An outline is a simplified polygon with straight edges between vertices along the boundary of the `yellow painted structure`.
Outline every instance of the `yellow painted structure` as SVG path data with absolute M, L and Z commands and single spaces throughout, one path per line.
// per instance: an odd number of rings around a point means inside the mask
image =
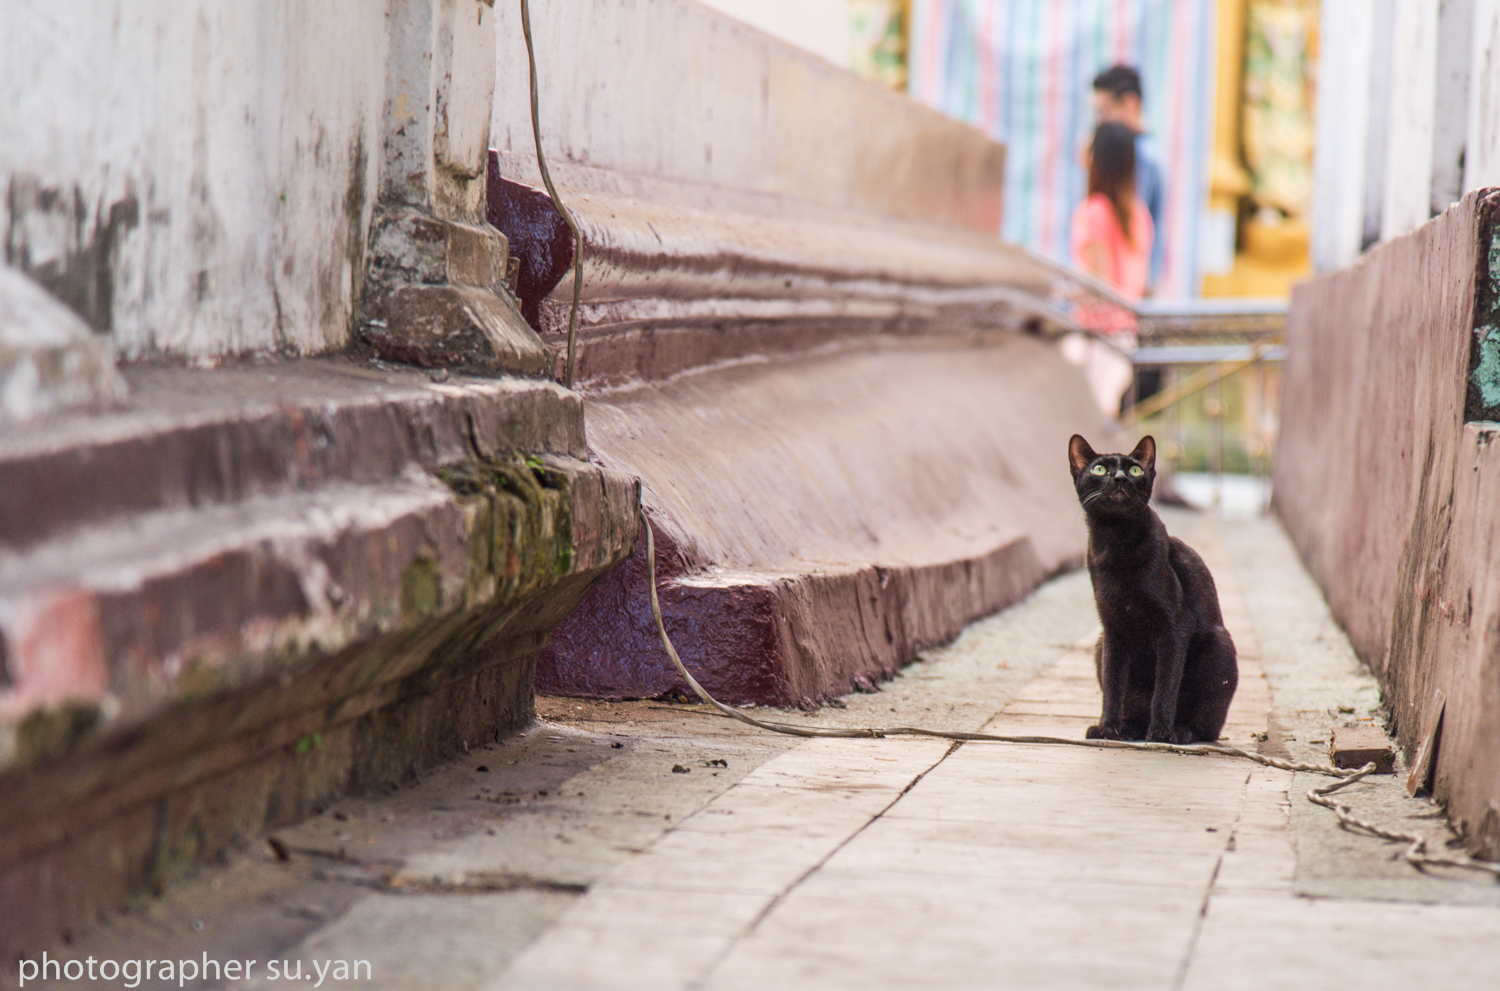
M 1209 209 L 1230 214 L 1236 221 L 1236 248 L 1233 267 L 1226 273 L 1204 275 L 1201 293 L 1207 297 L 1286 298 L 1293 284 L 1311 273 L 1310 232 L 1306 216 L 1268 216 L 1274 212 L 1246 210 L 1246 199 L 1252 195 L 1255 180 L 1245 165 L 1244 107 L 1246 100 L 1246 48 L 1247 16 L 1252 0 L 1220 0 L 1217 45 L 1216 108 L 1214 139 L 1211 151 Z M 1308 38 L 1308 57 L 1316 57 L 1316 27 Z M 1278 0 L 1286 7 L 1306 7 L 1300 0 Z

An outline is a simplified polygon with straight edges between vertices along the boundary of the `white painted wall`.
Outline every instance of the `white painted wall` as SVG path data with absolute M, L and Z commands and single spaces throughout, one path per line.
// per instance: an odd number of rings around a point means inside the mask
M 1365 248 L 1380 240 L 1384 199 L 1391 111 L 1392 71 L 1395 43 L 1396 0 L 1371 0 L 1373 27 L 1364 185 L 1365 192 L 1364 219 L 1361 243 Z M 1327 80 L 1327 86 L 1337 87 L 1335 80 Z M 1357 108 L 1345 110 L 1341 108 L 1338 112 L 1357 112 Z
M 1384 240 L 1413 230 L 1431 218 L 1437 60 L 1438 0 L 1397 0 L 1396 4 L 1390 112 L 1380 236 Z
M 0 227 L 8 262 L 28 268 L 94 265 L 93 280 L 108 298 L 94 303 L 96 329 L 106 329 L 126 357 L 165 353 L 201 359 L 252 351 L 320 352 L 343 346 L 382 154 L 381 115 L 386 86 L 387 16 L 385 5 L 362 0 L 243 0 L 9 0 L 0 6 Z
M 1368 0 L 1324 0 L 1320 13 L 1317 107 L 1315 111 L 1314 186 L 1318 192 L 1313 201 L 1312 252 L 1315 268 L 1322 270 L 1350 265 L 1360 253 L 1364 230 L 1367 149 L 1369 140 L 1372 87 L 1371 69 L 1375 40 L 1375 12 Z
M 1471 67 L 1463 186 L 1467 190 L 1500 184 L 1500 0 L 1473 0 Z
M 840 67 L 848 68 L 851 62 L 852 43 L 851 12 L 848 0 L 698 0 L 703 4 L 743 21 L 763 31 L 815 54 Z
M 1433 120 L 1433 151 L 1429 209 L 1429 216 L 1435 216 L 1461 197 L 1464 189 L 1465 153 L 1468 126 L 1473 53 L 1473 31 L 1476 0 L 1441 0 L 1438 10 L 1437 23 Z
M 1322 0 L 1313 243 L 1315 265 L 1321 270 L 1351 264 L 1364 246 L 1414 230 L 1473 189 L 1500 185 L 1500 0 Z M 1362 225 L 1355 220 L 1361 195 L 1364 201 Z M 1360 143 L 1367 149 L 1361 162 Z

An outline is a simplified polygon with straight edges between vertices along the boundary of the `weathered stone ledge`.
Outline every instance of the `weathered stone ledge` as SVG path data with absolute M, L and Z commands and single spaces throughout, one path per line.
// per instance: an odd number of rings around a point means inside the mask
M 201 860 L 345 792 L 397 782 L 437 759 L 527 724 L 533 711 L 535 657 L 550 631 L 608 568 L 628 555 L 639 533 L 637 480 L 583 460 L 581 401 L 550 382 L 448 378 L 328 359 L 221 370 L 134 369 L 128 406 L 41 422 L 0 441 L 8 492 L 6 541 L 0 547 L 0 785 L 0 925 L 7 955 L 46 944 L 130 894 L 157 888 Z M 87 498 L 60 496 L 82 484 Z
M 234 366 L 207 371 L 144 367 L 126 368 L 130 399 L 109 411 L 81 410 L 0 434 L 0 470 L 15 498 L 0 500 L 0 548 L 11 550 L 134 513 L 232 503 L 245 498 L 308 490 L 334 482 L 369 483 L 395 478 L 410 465 L 437 465 L 470 455 L 501 456 L 515 451 L 549 451 L 577 458 L 585 454 L 580 398 L 550 383 L 516 378 L 487 379 L 455 377 L 438 383 L 426 373 L 341 359 L 310 359 L 278 364 Z
M 1008 330 L 1051 316 L 1048 301 L 1059 278 L 1057 269 L 985 232 L 870 214 L 734 189 L 706 189 L 564 164 L 554 167 L 559 186 L 584 235 L 583 287 L 579 314 L 577 382 L 587 391 L 658 380 L 748 355 L 781 356 L 879 335 L 944 333 L 956 326 Z M 542 299 L 526 297 L 535 290 L 523 284 L 523 310 L 532 312 L 543 339 L 561 361 L 572 300 L 571 239 L 556 237 L 549 202 L 499 176 L 522 165 L 514 156 L 500 156 L 489 218 L 506 232 L 523 265 L 548 270 L 557 287 Z

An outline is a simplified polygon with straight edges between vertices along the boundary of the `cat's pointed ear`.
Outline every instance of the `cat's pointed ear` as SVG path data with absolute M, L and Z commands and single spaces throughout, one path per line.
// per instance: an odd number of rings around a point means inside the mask
M 1156 444 L 1152 435 L 1145 435 L 1130 454 L 1131 459 L 1135 460 L 1149 472 L 1153 472 L 1156 455 Z
M 1075 478 L 1082 473 L 1093 460 L 1097 457 L 1096 453 L 1085 439 L 1081 435 L 1075 434 L 1070 438 L 1068 449 L 1071 473 Z

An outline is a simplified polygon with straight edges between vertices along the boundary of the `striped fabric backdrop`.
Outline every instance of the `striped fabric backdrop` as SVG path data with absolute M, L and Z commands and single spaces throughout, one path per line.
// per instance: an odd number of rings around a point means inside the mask
M 1070 213 L 1085 196 L 1086 178 L 1079 156 L 1094 128 L 1090 82 L 1099 71 L 1118 62 L 1134 65 L 1142 73 L 1145 121 L 1161 156 L 1167 184 L 1165 278 L 1160 296 L 1179 298 L 1198 295 L 1197 246 L 1201 213 L 1205 209 L 1214 106 L 1215 9 L 1212 0 L 914 0 L 912 9 L 909 90 L 915 98 L 977 126 L 1008 146 L 1002 237 L 1048 255 L 1067 259 Z

